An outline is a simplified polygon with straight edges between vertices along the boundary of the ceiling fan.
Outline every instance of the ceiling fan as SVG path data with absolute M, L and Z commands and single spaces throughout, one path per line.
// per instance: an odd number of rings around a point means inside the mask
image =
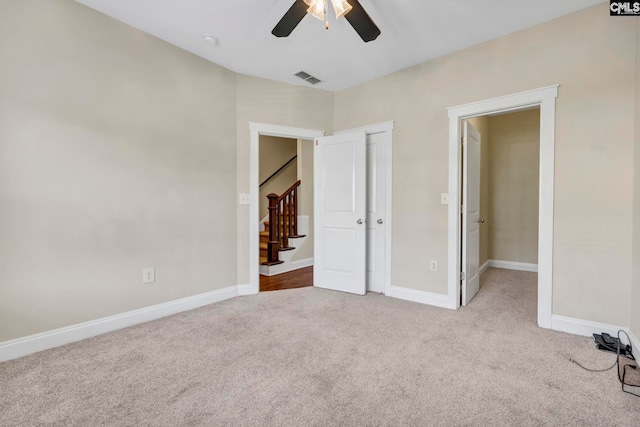
M 273 29 L 272 34 L 277 37 L 288 37 L 296 27 L 308 13 L 321 20 L 325 21 L 325 26 L 328 30 L 327 11 L 327 4 L 329 0 L 296 0 L 289 10 L 285 14 Z M 361 38 L 365 42 L 373 41 L 382 33 L 361 5 L 358 0 L 330 0 L 335 11 L 336 19 L 344 16 Z

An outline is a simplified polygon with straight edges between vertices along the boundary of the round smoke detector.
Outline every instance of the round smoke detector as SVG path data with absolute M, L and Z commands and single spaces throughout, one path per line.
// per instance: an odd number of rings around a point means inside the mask
M 203 33 L 201 37 L 207 43 L 213 45 L 217 44 L 217 38 L 211 34 L 207 33 Z

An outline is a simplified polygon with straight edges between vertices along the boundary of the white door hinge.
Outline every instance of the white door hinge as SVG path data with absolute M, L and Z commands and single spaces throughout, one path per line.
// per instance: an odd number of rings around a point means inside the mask
M 466 280 L 466 276 L 465 272 L 461 272 L 460 275 L 460 280 Z
M 466 206 L 462 205 L 460 207 L 460 213 L 463 214 L 465 213 L 465 207 Z

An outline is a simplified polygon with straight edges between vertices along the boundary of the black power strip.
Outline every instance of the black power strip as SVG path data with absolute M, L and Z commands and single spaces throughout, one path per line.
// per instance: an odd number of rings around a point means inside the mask
M 631 352 L 632 350 L 630 345 L 622 344 L 618 338 L 612 337 L 606 333 L 592 335 L 596 344 L 596 348 L 600 350 L 614 353 L 619 354 L 623 356 L 631 356 Z

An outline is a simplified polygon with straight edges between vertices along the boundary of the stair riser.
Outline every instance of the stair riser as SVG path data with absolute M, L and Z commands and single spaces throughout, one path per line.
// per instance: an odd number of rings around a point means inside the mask
M 305 234 L 294 232 L 302 225 L 303 229 L 307 223 L 305 219 L 300 220 L 300 217 L 294 219 L 288 216 L 280 216 L 280 235 L 284 237 L 286 234 L 290 240 L 284 239 L 288 241 L 288 247 L 282 247 L 285 241 L 281 241 L 279 251 L 279 258 L 282 260 L 283 255 L 287 259 L 291 259 L 291 255 L 284 255 L 295 249 L 292 243 L 300 241 L 296 239 L 305 238 Z M 259 237 L 261 258 L 268 258 L 268 247 L 270 228 L 269 221 L 263 222 L 264 229 L 260 233 Z M 263 259 L 260 260 L 262 265 L 270 265 Z

